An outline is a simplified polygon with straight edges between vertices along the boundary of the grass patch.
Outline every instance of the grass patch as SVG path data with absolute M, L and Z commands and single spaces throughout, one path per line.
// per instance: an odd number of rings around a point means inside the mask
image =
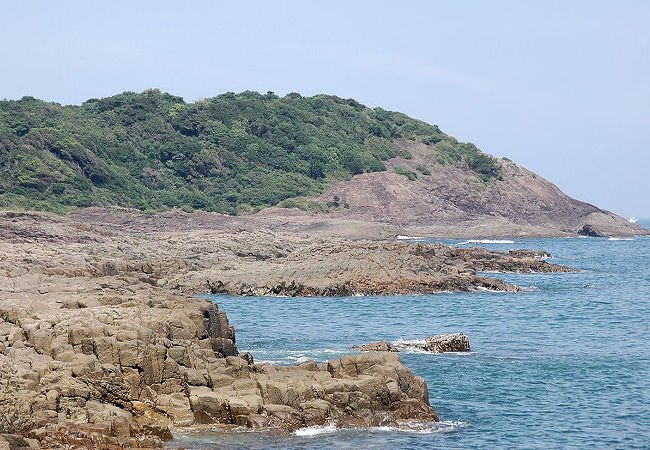
M 418 177 L 416 173 L 402 166 L 397 166 L 393 168 L 393 171 L 398 174 L 402 175 L 406 177 L 411 181 L 416 181 Z
M 296 208 L 300 210 L 305 211 L 319 213 L 327 213 L 331 212 L 332 208 L 328 204 L 324 204 L 316 201 L 307 200 L 295 198 L 284 200 L 278 204 L 279 207 L 291 209 L 292 208 Z
M 424 175 L 431 175 L 431 172 L 428 167 L 423 164 L 418 164 L 416 168 L 418 171 Z

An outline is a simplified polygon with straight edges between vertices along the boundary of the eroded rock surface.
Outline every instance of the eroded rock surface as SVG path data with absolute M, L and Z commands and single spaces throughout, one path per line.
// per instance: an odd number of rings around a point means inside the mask
M 233 426 L 266 427 L 286 432 L 308 425 L 335 423 L 340 426 L 396 425 L 403 420 L 432 421 L 438 419 L 428 402 L 425 380 L 414 376 L 394 354 L 359 355 L 319 364 L 309 362 L 293 368 L 254 364 L 251 355 L 238 353 L 234 332 L 224 313 L 208 300 L 193 297 L 188 293 L 205 289 L 206 281 L 196 281 L 213 266 L 223 267 L 241 261 L 285 258 L 290 245 L 270 235 L 126 235 L 39 214 L 12 213 L 0 216 L 0 434 L 0 445 L 19 445 L 107 447 L 111 446 L 154 447 L 170 437 L 174 427 L 207 422 Z
M 569 268 L 549 263 L 529 254 L 512 254 L 487 250 L 481 247 L 458 248 L 437 243 L 410 244 L 405 242 L 354 240 L 305 234 L 283 234 L 260 230 L 234 232 L 207 229 L 206 223 L 200 222 L 182 232 L 172 230 L 176 224 L 180 228 L 189 226 L 183 219 L 170 215 L 153 216 L 147 219 L 118 211 L 113 219 L 109 212 L 95 214 L 92 224 L 79 224 L 126 240 L 116 253 L 114 248 L 102 249 L 105 254 L 103 265 L 86 271 L 125 276 L 136 276 L 162 287 L 180 290 L 187 293 L 217 293 L 259 296 L 325 296 L 382 295 L 452 291 L 470 292 L 482 289 L 505 291 L 517 291 L 521 289 L 495 278 L 477 275 L 477 272 L 571 272 Z M 128 232 L 118 234 L 116 224 L 124 224 Z M 158 231 L 154 233 L 141 232 L 148 226 Z M 108 222 L 99 222 L 98 217 Z
M 37 440 L 43 446 L 157 446 L 170 436 L 170 428 L 205 422 L 290 431 L 302 426 L 333 423 L 343 426 L 395 425 L 404 420 L 431 421 L 437 417 L 429 405 L 425 382 L 405 368 L 394 353 L 369 353 L 320 364 L 306 363 L 296 367 L 276 367 L 254 363 L 251 354 L 238 354 L 234 331 L 223 312 L 208 300 L 191 296 L 198 293 L 217 292 L 246 295 L 336 295 L 435 292 L 443 290 L 472 291 L 482 288 L 507 291 L 520 290 L 497 279 L 475 275 L 477 271 L 492 270 L 551 272 L 571 270 L 542 261 L 534 255 L 491 252 L 481 248 L 460 249 L 439 244 L 366 241 L 279 234 L 266 231 L 168 230 L 119 232 L 115 227 L 79 222 L 44 214 L 0 213 L 0 434 L 6 435 L 0 445 L 15 435 Z

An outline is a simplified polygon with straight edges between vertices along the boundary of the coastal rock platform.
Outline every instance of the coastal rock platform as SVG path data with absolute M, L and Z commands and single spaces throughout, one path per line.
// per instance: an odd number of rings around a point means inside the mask
M 428 292 L 485 288 L 517 292 L 518 287 L 474 273 L 488 266 L 518 270 L 569 271 L 532 257 L 520 257 L 478 249 L 457 249 L 437 244 L 415 244 L 285 236 L 268 232 L 193 231 L 144 233 L 127 232 L 43 214 L 9 212 L 0 215 L 0 434 L 3 442 L 52 447 L 116 446 L 155 447 L 170 437 L 175 428 L 200 423 L 291 431 L 304 426 L 330 424 L 345 426 L 403 425 L 405 421 L 432 422 L 438 418 L 429 404 L 426 383 L 406 369 L 394 353 L 368 353 L 318 364 L 310 361 L 291 368 L 253 363 L 251 355 L 238 353 L 233 326 L 215 304 L 192 294 L 211 292 L 251 295 L 335 295 Z

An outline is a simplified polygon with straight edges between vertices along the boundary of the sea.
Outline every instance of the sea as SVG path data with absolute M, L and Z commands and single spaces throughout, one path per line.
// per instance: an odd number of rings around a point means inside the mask
M 399 353 L 404 364 L 428 383 L 430 404 L 437 412 L 441 421 L 410 432 L 392 428 L 338 429 L 331 427 L 309 427 L 286 437 L 258 431 L 179 431 L 168 445 L 173 448 L 287 448 L 306 449 L 337 448 L 353 449 L 508 448 L 650 448 L 650 237 L 614 238 L 519 239 L 472 242 L 460 240 L 430 240 L 463 247 L 477 246 L 506 251 L 510 249 L 547 249 L 553 256 L 548 260 L 580 270 L 574 274 L 490 274 L 527 288 L 525 293 L 487 292 L 329 298 L 293 298 L 210 296 L 228 316 L 236 331 L 238 349 L 251 352 L 256 361 L 286 366 L 310 360 L 321 362 L 357 353 L 350 347 L 378 340 L 396 342 L 415 341 L 438 333 L 463 332 L 471 339 L 471 353 L 432 354 L 416 351 Z M 650 228 L 650 220 L 639 223 Z

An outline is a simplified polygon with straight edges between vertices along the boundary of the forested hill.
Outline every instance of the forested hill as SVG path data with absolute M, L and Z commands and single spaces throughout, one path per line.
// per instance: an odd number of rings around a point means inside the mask
M 497 160 L 480 152 L 473 144 L 460 143 L 433 126 L 399 113 L 365 107 L 354 100 L 322 95 L 304 97 L 295 93 L 280 97 L 272 93 L 263 95 L 255 92 L 229 93 L 188 104 L 181 98 L 154 89 L 139 93 L 128 92 L 102 99 L 91 99 L 78 106 L 64 106 L 27 97 L 17 101 L 0 101 L 0 207 L 15 207 L 63 212 L 76 207 L 121 205 L 146 210 L 160 210 L 177 207 L 237 214 L 253 212 L 292 197 L 318 194 L 335 181 L 348 179 L 355 174 L 387 170 L 383 162 L 396 156 L 410 158 L 408 152 L 395 145 L 396 139 L 433 145 L 432 164 L 466 164 L 484 183 L 500 176 L 500 166 Z

